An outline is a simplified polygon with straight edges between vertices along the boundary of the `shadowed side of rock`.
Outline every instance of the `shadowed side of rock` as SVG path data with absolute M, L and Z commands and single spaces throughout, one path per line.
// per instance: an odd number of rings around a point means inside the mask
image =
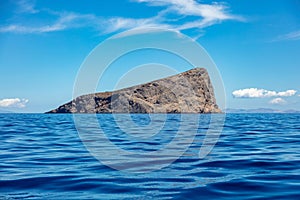
M 172 76 L 135 86 L 111 92 L 106 92 L 84 95 L 80 96 L 65 104 L 60 106 L 56 109 L 52 110 L 46 113 L 220 113 L 221 111 L 217 106 L 212 85 L 206 69 L 202 68 L 195 68 L 188 71 Z

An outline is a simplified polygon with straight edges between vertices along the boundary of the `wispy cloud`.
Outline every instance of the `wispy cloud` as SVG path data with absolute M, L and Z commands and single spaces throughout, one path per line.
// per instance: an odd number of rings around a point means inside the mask
M 60 31 L 79 28 L 92 28 L 100 31 L 105 34 L 115 32 L 120 30 L 124 30 L 129 29 L 136 27 L 140 27 L 155 26 L 155 24 L 151 22 L 151 19 L 135 19 L 118 17 L 114 17 L 107 19 L 91 14 L 82 14 L 70 12 L 61 12 L 63 13 L 55 12 L 51 12 L 51 15 L 53 15 L 57 18 L 51 22 L 44 25 L 38 25 L 40 26 L 17 24 L 12 24 L 5 26 L 0 27 L 0 32 L 5 33 L 21 33 L 25 34 L 32 33 L 43 33 Z
M 274 98 L 276 99 L 272 99 L 272 100 L 268 102 L 271 104 L 283 104 L 287 103 L 284 99 L 280 98 Z
M 275 42 L 289 40 L 300 40 L 300 30 L 296 31 L 295 31 L 282 35 L 277 37 L 276 39 L 272 40 L 272 42 Z
M 235 16 L 228 13 L 227 8 L 224 4 L 220 3 L 206 4 L 198 3 L 197 1 L 193 0 L 184 0 L 186 1 L 180 0 L 136 0 L 136 2 L 144 3 L 145 2 L 149 4 L 147 5 L 154 6 L 163 6 L 167 7 L 166 9 L 162 11 L 162 12 L 166 13 L 171 12 L 184 16 L 198 16 L 204 18 L 202 19 L 211 20 L 217 20 L 238 19 L 242 19 L 239 17 Z
M 23 33 L 44 33 L 49 32 L 60 31 L 73 28 L 77 28 L 89 26 L 96 26 L 89 21 L 92 21 L 97 22 L 97 17 L 93 15 L 89 14 L 80 14 L 69 12 L 64 12 L 60 13 L 56 12 L 51 12 L 51 15 L 53 15 L 58 19 L 56 19 L 51 23 L 39 26 L 28 26 L 20 24 L 13 24 L 6 26 L 4 26 L 0 27 L 0 32 L 4 32 Z
M 195 29 L 199 30 L 205 27 L 227 20 L 237 20 L 241 21 L 245 20 L 242 17 L 230 14 L 226 5 L 222 3 L 218 3 L 206 4 L 200 3 L 194 0 L 184 0 L 186 1 L 178 0 L 135 0 L 136 2 L 143 3 L 147 3 L 148 6 L 159 6 L 165 8 L 156 16 L 156 20 L 158 24 L 162 24 L 167 25 L 174 29 L 180 30 Z M 185 20 L 188 16 L 195 17 L 195 20 Z M 175 15 L 175 19 L 171 20 L 168 16 L 170 14 Z M 175 23 L 179 21 L 181 23 Z
M 241 17 L 230 14 L 227 6 L 222 3 L 216 3 L 208 4 L 200 3 L 194 0 L 144 0 L 132 0 L 136 3 L 144 3 L 148 6 L 158 6 L 162 9 L 155 15 L 148 18 L 127 18 L 120 16 L 106 18 L 92 14 L 84 14 L 69 12 L 58 12 L 35 8 L 33 1 L 26 0 L 18 1 L 18 11 L 22 13 L 27 13 L 34 14 L 38 13 L 51 14 L 55 19 L 50 23 L 41 22 L 40 25 L 29 25 L 22 23 L 13 23 L 0 27 L 0 32 L 5 33 L 11 32 L 12 33 L 42 33 L 67 30 L 69 29 L 82 28 L 88 27 L 101 32 L 102 34 L 106 34 L 134 28 L 156 27 L 173 29 L 180 31 L 191 29 L 196 30 L 196 35 L 199 36 L 203 35 L 203 28 L 228 20 L 244 20 Z M 193 20 L 187 18 L 192 16 Z
M 35 9 L 35 5 L 33 1 L 27 0 L 19 0 L 14 2 L 16 3 L 18 7 L 16 11 L 20 13 L 27 13 L 34 14 L 39 12 L 39 10 Z
M 7 98 L 9 99 L 4 99 L 0 100 L 0 107 L 13 107 L 22 108 L 26 107 L 26 104 L 30 101 L 26 99 L 12 98 Z
M 20 33 L 41 33 L 48 32 L 59 31 L 64 29 L 64 26 L 63 26 L 59 24 L 55 24 L 42 26 L 36 27 L 25 26 L 16 24 L 15 24 L 7 26 L 1 27 L 0 28 L 0 32 L 5 33 L 9 32 Z
M 139 19 L 127 18 L 119 17 L 116 17 L 112 18 L 108 19 L 110 20 L 106 20 L 105 24 L 107 25 L 105 29 L 104 27 L 103 30 L 105 33 L 117 32 L 115 31 L 130 29 L 138 27 L 145 27 L 143 28 L 152 27 L 158 27 L 159 25 L 156 21 L 151 18 Z M 165 27 L 167 27 L 166 25 Z
M 247 89 L 243 89 L 237 90 L 232 92 L 232 95 L 236 98 L 256 98 L 273 97 L 286 97 L 293 96 L 295 95 L 297 91 L 295 90 L 289 90 L 280 92 L 265 90 L 266 89 L 250 88 L 245 88 Z

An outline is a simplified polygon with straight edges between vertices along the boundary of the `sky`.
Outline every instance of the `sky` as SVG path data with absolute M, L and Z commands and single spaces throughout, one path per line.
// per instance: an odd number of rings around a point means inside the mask
M 204 48 L 217 66 L 223 81 L 226 95 L 226 107 L 247 109 L 256 108 L 269 108 L 283 110 L 291 109 L 300 110 L 300 86 L 299 82 L 300 62 L 300 0 L 249 0 L 237 1 L 231 0 L 219 2 L 191 0 L 93 0 L 85 1 L 75 0 L 71 1 L 63 0 L 8 0 L 0 2 L 0 110 L 6 110 L 17 112 L 44 112 L 55 108 L 72 99 L 74 83 L 80 67 L 85 59 L 96 46 L 114 35 L 133 28 L 157 27 L 175 30 L 190 37 Z M 153 62 L 150 58 L 155 57 L 164 64 L 157 52 L 146 52 L 138 54 L 133 59 L 140 58 L 142 63 Z M 165 54 L 163 58 L 176 65 L 185 64 L 180 61 L 176 62 L 172 56 Z M 134 67 L 129 55 L 121 64 Z M 109 90 L 110 81 L 106 81 L 107 86 L 99 87 L 99 90 Z M 106 72 L 112 75 L 117 72 L 117 69 Z M 159 73 L 159 65 L 155 69 Z M 165 74 L 162 69 L 161 75 Z M 187 68 L 177 68 L 183 70 Z

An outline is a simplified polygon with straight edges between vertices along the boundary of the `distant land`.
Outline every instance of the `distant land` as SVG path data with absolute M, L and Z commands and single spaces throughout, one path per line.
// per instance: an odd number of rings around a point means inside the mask
M 287 110 L 279 110 L 267 108 L 248 109 L 233 109 L 229 108 L 225 110 L 225 113 L 300 113 L 300 111 L 296 110 L 291 110 L 293 109 Z
M 195 68 L 188 71 L 172 76 L 157 80 L 147 83 L 111 92 L 106 92 L 84 95 L 80 96 L 65 104 L 60 106 L 56 109 L 52 110 L 46 113 L 220 113 L 221 111 L 216 103 L 213 86 L 212 85 L 207 70 L 203 68 Z

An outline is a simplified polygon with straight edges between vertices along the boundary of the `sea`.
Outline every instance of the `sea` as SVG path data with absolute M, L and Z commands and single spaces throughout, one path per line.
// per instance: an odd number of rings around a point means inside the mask
M 144 114 L 75 114 L 0 114 L 0 200 L 33 199 L 156 199 L 300 199 L 300 114 L 258 114 L 215 114 L 209 115 L 193 114 L 156 114 L 152 115 Z

